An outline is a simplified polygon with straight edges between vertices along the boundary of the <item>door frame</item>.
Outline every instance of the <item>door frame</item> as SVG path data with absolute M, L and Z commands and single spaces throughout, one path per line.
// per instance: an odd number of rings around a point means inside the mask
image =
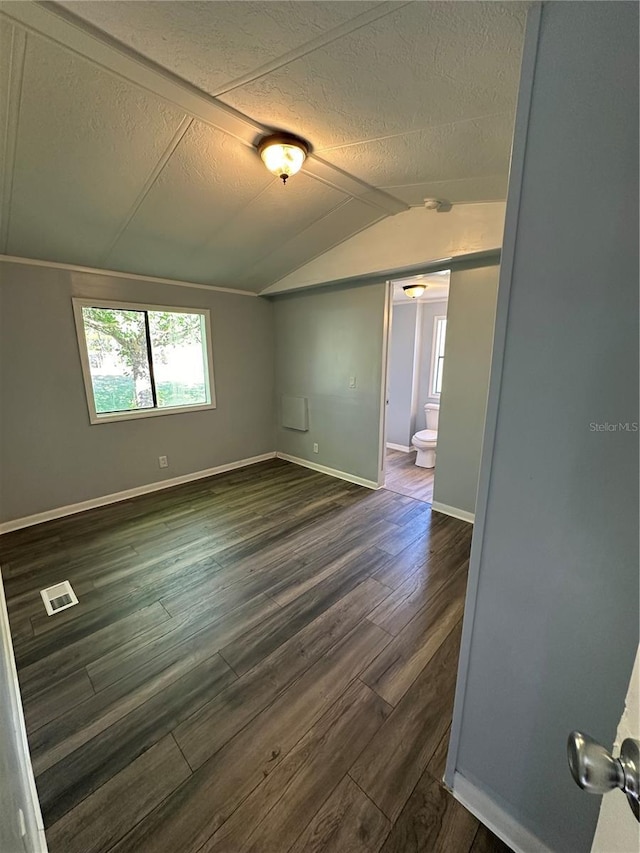
M 473 629 L 479 570 L 491 477 L 508 321 L 511 282 L 514 268 L 527 138 L 540 25 L 542 4 L 537 2 L 528 12 L 522 58 L 519 95 L 517 103 L 509 177 L 503 246 L 500 265 L 493 348 L 477 496 L 474 528 L 470 558 L 467 590 L 464 611 L 464 621 L 459 660 L 454 709 L 444 782 L 455 792 L 455 774 Z
M 453 274 L 456 270 L 498 265 L 501 263 L 501 248 L 495 248 L 426 262 L 422 265 L 384 271 L 385 287 L 382 330 L 382 348 L 380 381 L 381 385 L 380 394 L 378 444 L 378 471 L 377 488 L 383 488 L 385 483 L 386 424 L 389 377 L 390 346 L 392 329 L 393 301 L 393 284 L 395 280 L 447 270 Z M 418 400 L 418 380 L 414 371 L 414 380 L 412 390 L 412 417 L 419 417 Z M 414 366 L 421 342 L 421 334 L 417 330 L 414 352 Z M 420 323 L 421 331 L 423 303 L 418 302 L 416 323 Z M 363 281 L 370 281 L 371 277 L 364 277 L 345 279 L 343 283 Z
M 393 306 L 393 301 L 392 297 L 393 287 L 391 280 L 385 280 L 385 286 L 382 336 L 383 334 L 381 371 L 380 407 L 379 430 L 378 465 L 378 475 L 377 480 L 378 488 L 384 488 L 386 475 L 385 465 L 386 451 L 386 418 L 388 402 L 388 390 L 390 359 L 390 348 Z

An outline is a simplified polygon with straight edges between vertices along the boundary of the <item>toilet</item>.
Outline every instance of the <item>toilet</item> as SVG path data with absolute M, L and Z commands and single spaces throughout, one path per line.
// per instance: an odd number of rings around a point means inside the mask
M 415 465 L 420 467 L 429 468 L 435 467 L 439 411 L 439 404 L 427 403 L 424 407 L 427 428 L 416 433 L 412 439 L 412 444 L 417 450 Z

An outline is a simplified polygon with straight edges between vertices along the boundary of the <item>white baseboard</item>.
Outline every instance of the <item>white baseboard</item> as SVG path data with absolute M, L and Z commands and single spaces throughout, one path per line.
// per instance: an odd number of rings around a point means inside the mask
M 0 574 L 0 654 L 4 659 L 0 671 L 4 672 L 7 682 L 2 684 L 3 702 L 3 737 L 6 748 L 14 747 L 16 761 L 19 766 L 18 771 L 8 775 L 6 781 L 8 787 L 6 801 L 15 803 L 15 813 L 4 812 L 3 819 L 8 822 L 14 821 L 15 836 L 19 837 L 20 829 L 18 809 L 22 810 L 25 835 L 23 843 L 36 853 L 48 853 L 41 810 L 36 789 L 29 749 L 7 610 L 1 572 Z
M 0 523 L 0 535 L 5 533 L 106 505 L 208 477 L 254 464 L 260 462 L 275 458 L 275 451 L 191 473 L 149 484 L 49 510 L 32 515 Z
M 406 446 L 389 442 L 386 442 L 386 448 L 388 449 L 400 451 L 408 453 L 416 449 L 411 446 Z
M 473 524 L 475 520 L 475 514 L 467 511 L 438 502 L 434 501 L 432 503 L 432 509 L 442 513 L 453 517 Z
M 552 853 L 551 849 L 544 844 L 541 840 L 521 824 L 489 795 L 481 790 L 460 773 L 454 772 L 453 795 L 460 803 L 512 849 L 516 853 Z
M 310 469 L 375 490 L 382 488 L 377 482 L 358 477 L 358 476 L 331 468 L 300 458 L 277 452 L 276 457 Z

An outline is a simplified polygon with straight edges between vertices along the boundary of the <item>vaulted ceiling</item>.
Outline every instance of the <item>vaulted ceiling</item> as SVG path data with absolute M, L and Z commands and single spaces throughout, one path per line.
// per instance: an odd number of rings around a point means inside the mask
M 3 2 L 0 6 L 0 156 L 0 253 L 260 292 L 286 274 L 377 221 L 434 197 L 455 203 L 504 199 L 526 7 L 522 2 L 329 2 L 314 0 L 303 2 L 110 1 L 60 3 Z M 253 145 L 269 129 L 288 130 L 307 138 L 314 150 L 300 173 L 284 187 L 265 170 Z

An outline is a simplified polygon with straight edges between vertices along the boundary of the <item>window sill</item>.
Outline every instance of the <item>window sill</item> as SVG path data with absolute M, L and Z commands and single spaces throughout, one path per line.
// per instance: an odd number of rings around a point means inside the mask
M 90 415 L 90 421 L 92 425 L 109 423 L 170 415 L 212 410 L 216 408 L 216 403 L 210 403 L 191 406 L 168 407 L 166 408 L 115 413 Z

